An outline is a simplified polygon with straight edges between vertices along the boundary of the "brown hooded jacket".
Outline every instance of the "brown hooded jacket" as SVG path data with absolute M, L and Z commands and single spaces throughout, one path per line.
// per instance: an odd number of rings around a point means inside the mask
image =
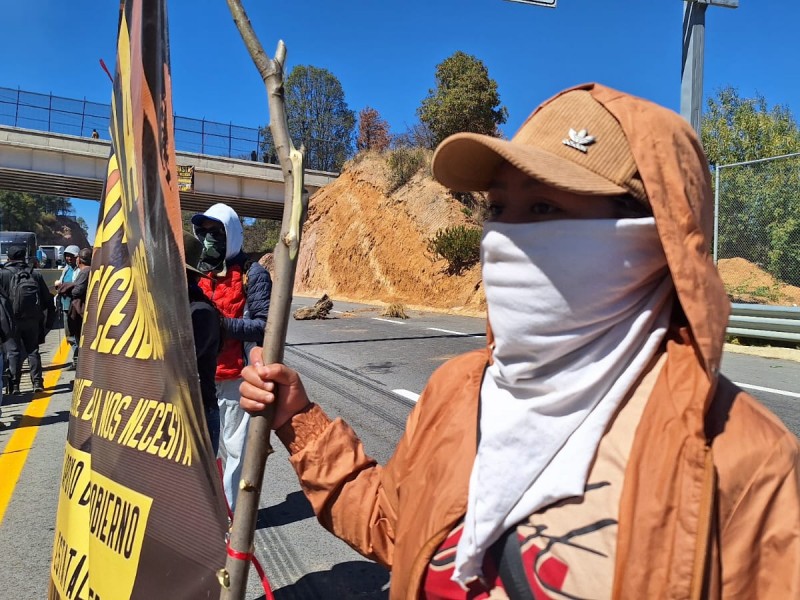
M 800 598 L 800 447 L 796 438 L 770 412 L 718 373 L 730 305 L 708 251 L 713 217 L 709 169 L 697 137 L 690 126 L 672 112 L 650 102 L 595 84 L 579 86 L 588 90 L 619 121 L 627 137 L 651 205 L 680 303 L 666 345 L 667 357 L 638 426 L 627 465 L 620 504 L 613 598 L 729 598 Z M 321 523 L 361 553 L 392 569 L 391 599 L 417 598 L 431 555 L 465 514 L 469 479 L 476 448 L 479 390 L 490 353 L 485 349 L 454 358 L 435 372 L 409 417 L 406 430 L 390 462 L 383 468 L 369 458 L 352 430 L 340 419 L 331 422 L 317 406 L 296 416 L 277 433 L 292 453 L 291 461 Z

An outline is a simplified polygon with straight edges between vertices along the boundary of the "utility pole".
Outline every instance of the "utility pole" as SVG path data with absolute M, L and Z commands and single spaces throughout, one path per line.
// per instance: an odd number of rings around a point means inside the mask
M 738 8 L 738 0 L 684 0 L 682 48 L 681 85 L 681 99 L 680 110 L 681 114 L 692 126 L 700 137 L 700 130 L 702 107 L 705 28 L 705 15 L 708 5 L 715 5 L 730 8 Z

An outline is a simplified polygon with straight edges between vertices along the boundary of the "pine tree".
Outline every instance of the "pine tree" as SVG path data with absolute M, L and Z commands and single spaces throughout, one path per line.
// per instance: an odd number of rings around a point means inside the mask
M 432 148 L 448 136 L 452 134 L 465 131 L 490 135 L 501 135 L 497 127 L 507 121 L 507 109 L 501 105 L 496 82 L 489 77 L 488 70 L 481 60 L 458 50 L 436 67 L 436 88 L 431 90 L 418 109 L 417 113 L 421 121 L 432 133 Z

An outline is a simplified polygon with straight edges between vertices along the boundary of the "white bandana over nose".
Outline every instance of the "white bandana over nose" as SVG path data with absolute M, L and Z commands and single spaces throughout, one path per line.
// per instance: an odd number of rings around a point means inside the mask
M 481 389 L 480 440 L 471 475 L 465 526 L 457 548 L 454 580 L 464 584 L 481 575 L 482 556 L 504 531 L 538 510 L 564 498 L 582 496 L 589 470 L 602 436 L 620 404 L 660 346 L 669 323 L 674 289 L 653 218 L 611 220 L 561 220 L 526 224 L 486 223 L 481 248 L 489 320 L 495 339 L 492 365 L 487 369 Z

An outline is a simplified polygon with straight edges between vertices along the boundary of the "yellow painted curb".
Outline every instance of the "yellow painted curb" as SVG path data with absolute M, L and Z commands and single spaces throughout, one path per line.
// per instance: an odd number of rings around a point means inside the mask
M 48 370 L 44 375 L 44 383 L 45 391 L 38 393 L 30 403 L 22 418 L 19 425 L 8 441 L 0 456 L 0 520 L 1 524 L 27 458 L 39 429 L 39 423 L 46 413 L 53 393 L 48 390 L 56 385 L 60 377 L 62 369 Z M 65 338 L 61 343 L 53 359 L 52 365 L 60 364 L 67 359 L 70 347 Z

